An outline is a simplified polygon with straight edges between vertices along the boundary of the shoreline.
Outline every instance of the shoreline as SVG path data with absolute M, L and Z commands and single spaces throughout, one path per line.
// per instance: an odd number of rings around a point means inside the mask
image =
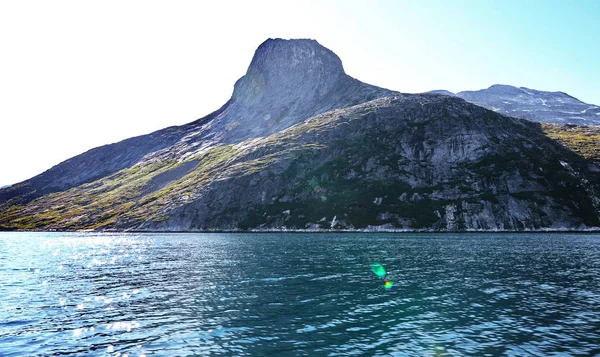
M 514 230 L 478 230 L 474 229 L 464 230 L 453 230 L 415 229 L 339 229 L 335 230 L 327 229 L 263 229 L 243 230 L 239 229 L 221 230 L 217 229 L 199 230 L 131 230 L 126 229 L 122 230 L 16 230 L 4 230 L 0 229 L 0 233 L 87 233 L 110 234 L 127 234 L 125 233 L 138 234 L 142 233 L 151 234 L 195 234 L 200 233 L 204 234 L 235 233 L 259 234 L 270 233 L 317 233 L 321 234 L 352 233 L 356 234 L 365 233 L 384 233 L 429 234 L 469 234 L 482 233 L 486 234 L 503 233 L 520 233 L 524 234 L 547 233 L 573 233 L 586 234 L 600 233 L 600 227 L 594 227 L 583 229 L 553 228 Z

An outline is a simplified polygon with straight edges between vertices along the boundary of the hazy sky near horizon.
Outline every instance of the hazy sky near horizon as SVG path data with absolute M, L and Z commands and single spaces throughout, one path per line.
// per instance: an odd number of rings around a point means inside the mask
M 480 89 L 498 83 L 551 91 L 562 91 L 589 103 L 600 104 L 600 1 L 520 0 L 484 1 L 473 0 L 357 1 L 123 1 L 43 1 L 0 1 L 0 186 L 25 180 L 71 157 L 95 147 L 174 125 L 181 125 L 204 116 L 217 109 L 229 99 L 236 79 L 244 75 L 256 48 L 267 38 L 313 38 L 336 53 L 342 59 L 346 73 L 364 82 L 403 92 L 421 92 L 436 89 L 455 91 Z

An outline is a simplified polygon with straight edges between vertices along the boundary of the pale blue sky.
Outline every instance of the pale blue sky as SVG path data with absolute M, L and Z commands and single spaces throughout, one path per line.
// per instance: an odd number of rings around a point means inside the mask
M 439 89 L 456 91 L 486 88 L 497 83 L 528 87 L 541 90 L 564 91 L 588 103 L 600 104 L 600 1 L 422 1 L 220 1 L 216 3 L 193 1 L 118 1 L 86 2 L 74 0 L 38 1 L 0 1 L 0 99 L 0 186 L 29 178 L 70 157 L 97 146 L 197 119 L 220 107 L 231 95 L 234 82 L 244 74 L 256 47 L 269 37 L 296 38 L 313 38 L 340 55 L 347 73 L 365 82 L 404 92 L 417 92 Z

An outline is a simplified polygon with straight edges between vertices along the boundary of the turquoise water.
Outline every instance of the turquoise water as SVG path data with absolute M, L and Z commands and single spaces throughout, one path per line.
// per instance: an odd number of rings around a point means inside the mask
M 600 354 L 600 235 L 572 234 L 137 234 L 0 233 L 0 356 L 84 355 L 89 356 L 400 356 L 592 356 Z M 395 289 L 384 289 L 384 281 L 370 270 L 373 262 L 382 263 Z

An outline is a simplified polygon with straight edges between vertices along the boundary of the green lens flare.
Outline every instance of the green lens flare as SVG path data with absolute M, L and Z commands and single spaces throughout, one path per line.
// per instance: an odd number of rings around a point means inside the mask
M 383 277 L 386 275 L 386 271 L 384 267 L 379 263 L 374 263 L 372 264 L 371 265 L 371 269 L 375 275 L 380 276 L 378 277 Z
M 391 289 L 394 285 L 395 284 L 391 281 L 386 281 L 384 285 L 384 288 L 387 289 Z

